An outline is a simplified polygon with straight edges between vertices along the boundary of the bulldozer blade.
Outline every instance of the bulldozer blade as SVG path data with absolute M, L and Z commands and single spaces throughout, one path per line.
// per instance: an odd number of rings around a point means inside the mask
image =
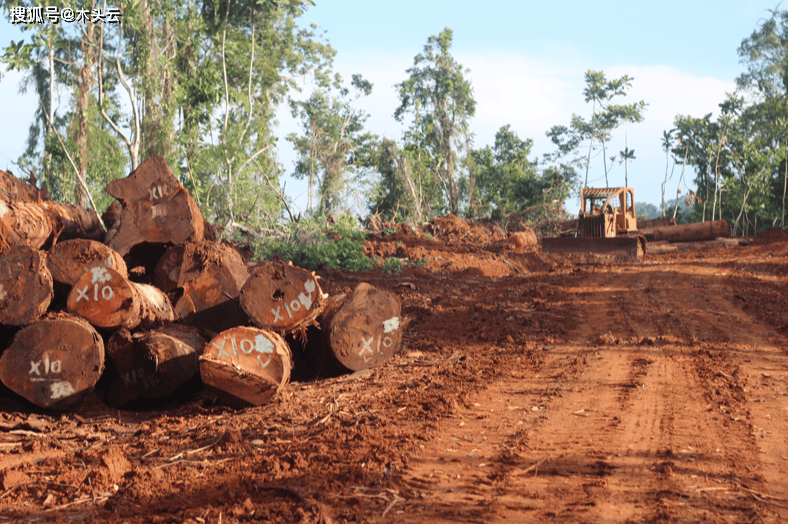
M 542 238 L 542 254 L 549 256 L 554 255 L 560 258 L 577 263 L 606 263 L 639 262 L 643 260 L 645 253 L 645 238 L 640 235 L 607 238 L 601 237 L 570 237 Z

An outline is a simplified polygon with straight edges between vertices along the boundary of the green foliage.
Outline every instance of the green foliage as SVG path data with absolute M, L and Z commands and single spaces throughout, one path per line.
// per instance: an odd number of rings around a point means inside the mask
M 788 11 L 780 11 L 776 9 L 770 11 L 771 17 L 760 24 L 749 37 L 744 39 L 739 47 L 738 52 L 741 62 L 746 65 L 748 71 L 737 78 L 738 88 L 754 91 L 764 98 L 783 96 L 788 92 Z
M 255 260 L 267 260 L 276 255 L 299 266 L 310 269 L 314 269 L 321 264 L 329 268 L 339 268 L 354 271 L 367 270 L 373 268 L 373 261 L 364 254 L 364 241 L 367 235 L 355 226 L 351 217 L 343 215 L 337 223 L 327 227 L 323 219 L 303 219 L 289 226 L 285 239 L 261 240 L 254 243 Z
M 455 143 L 470 135 L 469 122 L 475 113 L 476 102 L 473 96 L 471 84 L 464 76 L 468 71 L 455 61 L 450 52 L 453 37 L 451 29 L 446 28 L 439 35 L 429 37 L 423 52 L 415 57 L 413 67 L 407 70 L 409 78 L 398 85 L 400 104 L 394 114 L 396 120 L 402 123 L 406 115 L 411 115 L 413 119 L 410 129 L 406 134 L 406 142 L 415 144 L 418 149 L 426 149 L 433 162 L 430 170 L 441 184 L 450 213 L 458 214 L 460 203 L 459 185 L 456 174 L 458 162 Z
M 611 132 L 625 122 L 634 123 L 641 122 L 646 105 L 643 101 L 627 104 L 615 104 L 611 101 L 617 97 L 626 96 L 626 92 L 631 86 L 633 79 L 627 75 L 617 79 L 608 80 L 602 71 L 588 70 L 585 74 L 586 87 L 584 91 L 585 102 L 592 102 L 592 114 L 588 121 L 577 115 L 573 115 L 569 126 L 553 126 L 546 134 L 558 148 L 552 158 L 557 159 L 572 155 L 569 164 L 585 169 L 584 187 L 588 187 L 588 176 L 592 154 L 598 142 L 601 147 L 606 187 L 609 186 L 608 175 L 615 161 L 615 156 L 610 158 L 611 162 L 609 168 L 607 162 L 606 147 L 611 138 Z M 588 152 L 583 154 L 587 146 Z
M 293 145 L 299 156 L 294 173 L 295 178 L 307 178 L 309 182 L 309 200 L 308 209 L 312 209 L 312 187 L 318 185 L 319 201 L 316 211 L 316 215 L 339 214 L 354 208 L 353 196 L 357 194 L 367 169 L 373 162 L 376 136 L 364 132 L 363 124 L 369 116 L 356 109 L 355 105 L 359 97 L 369 95 L 373 84 L 354 74 L 352 82 L 357 94 L 351 100 L 348 88 L 342 88 L 337 97 L 327 89 L 315 91 L 307 101 L 290 101 L 292 116 L 301 120 L 302 134 L 290 133 L 287 138 Z

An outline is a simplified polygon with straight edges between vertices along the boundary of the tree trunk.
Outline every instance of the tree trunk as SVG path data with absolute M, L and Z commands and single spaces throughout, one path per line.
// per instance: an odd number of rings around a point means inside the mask
M 333 296 L 329 298 L 320 319 L 324 343 L 330 356 L 345 368 L 353 371 L 380 366 L 399 350 L 402 336 L 403 320 L 401 316 L 401 304 L 399 298 L 391 292 L 378 289 L 366 283 L 360 283 L 352 293 Z
M 107 192 L 121 202 L 122 207 L 120 223 L 116 233 L 107 235 L 105 242 L 122 255 L 126 255 L 133 246 L 144 242 L 182 244 L 191 241 L 198 242 L 204 239 L 205 231 L 205 220 L 193 199 L 168 168 L 163 157 L 159 155 L 152 155 L 138 166 L 128 177 L 112 181 L 107 186 Z
M 0 323 L 7 325 L 21 326 L 30 323 L 45 314 L 53 298 L 53 278 L 46 264 L 46 256 L 43 252 L 20 245 L 0 255 Z
M 60 408 L 74 403 L 86 392 L 93 388 L 104 370 L 104 347 L 103 340 L 92 326 L 83 319 L 60 313 L 38 321 L 19 331 L 0 359 L 0 379 L 8 388 L 38 406 L 45 408 Z
M 292 364 L 290 349 L 282 337 L 273 332 L 245 326 L 238 326 L 223 332 L 210 341 L 200 359 L 200 370 L 202 379 L 207 388 L 215 393 L 219 399 L 230 405 L 240 407 L 261 405 L 267 402 L 286 385 L 289 380 Z
M 258 327 L 284 333 L 290 333 L 303 330 L 314 323 L 322 309 L 325 298 L 314 274 L 304 269 L 279 261 L 271 263 L 264 263 L 256 267 L 241 291 L 240 304 L 249 317 Z
M 138 398 L 157 398 L 170 394 L 178 387 L 199 373 L 199 358 L 205 347 L 206 341 L 197 329 L 182 325 L 172 324 L 153 331 L 131 334 L 127 329 L 120 329 L 111 336 L 107 345 L 107 355 L 113 364 L 119 376 L 110 386 L 107 398 L 109 403 L 114 406 L 120 406 Z
M 49 251 L 47 255 L 47 265 L 55 281 L 71 286 L 87 271 L 96 267 L 112 268 L 124 277 L 128 279 L 128 271 L 124 260 L 117 252 L 105 245 L 93 240 L 83 239 L 72 239 L 56 243 Z
M 217 333 L 238 325 L 248 324 L 249 318 L 240 306 L 238 299 L 243 285 L 250 276 L 238 252 L 229 245 L 213 242 L 203 242 L 171 247 L 160 260 L 154 272 L 154 282 L 161 290 L 170 291 L 179 287 L 183 292 L 174 303 L 175 318 Z
M 172 307 L 168 298 L 161 290 L 149 285 L 133 283 L 112 268 L 96 267 L 84 273 L 75 283 L 68 297 L 67 310 L 86 319 L 95 326 L 103 328 L 125 328 L 132 329 L 138 326 L 149 328 L 174 319 Z

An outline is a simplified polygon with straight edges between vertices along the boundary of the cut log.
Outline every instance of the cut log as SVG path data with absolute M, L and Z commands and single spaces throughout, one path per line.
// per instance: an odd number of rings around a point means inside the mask
M 165 396 L 173 392 L 181 385 L 199 373 L 199 355 L 203 352 L 206 341 L 197 329 L 177 324 L 171 324 L 152 331 L 132 334 L 127 329 L 120 329 L 111 336 L 107 344 L 107 355 L 113 364 L 118 374 L 118 379 L 110 385 L 107 400 L 112 406 L 120 406 L 138 398 L 150 399 Z
M 220 400 L 232 406 L 241 407 L 262 405 L 267 402 L 289 382 L 292 365 L 292 359 L 289 348 L 282 337 L 274 332 L 243 326 L 238 326 L 222 332 L 209 343 L 200 359 L 200 371 L 203 382 L 208 389 L 215 393 Z
M 132 247 L 143 242 L 183 244 L 189 241 L 202 241 L 205 233 L 205 221 L 197 205 L 186 190 L 173 175 L 160 155 L 153 155 L 140 164 L 137 168 L 125 178 L 114 180 L 107 185 L 107 192 L 121 202 L 122 206 L 120 225 L 108 233 L 105 242 L 122 255 L 126 255 Z
M 75 283 L 68 297 L 67 310 L 86 319 L 95 326 L 103 328 L 125 328 L 132 329 L 138 326 L 149 328 L 159 325 L 163 322 L 175 319 L 169 299 L 162 291 L 152 286 L 131 282 L 112 268 L 96 267 L 84 273 Z
M 238 252 L 227 244 L 206 241 L 171 247 L 160 260 L 154 272 L 154 282 L 160 289 L 169 290 L 180 288 L 179 298 L 173 304 L 176 318 L 183 321 L 210 331 L 220 332 L 235 326 L 249 323 L 249 318 L 240 306 L 238 298 L 241 290 L 249 275 Z
M 45 408 L 60 408 L 74 403 L 86 392 L 94 387 L 104 370 L 104 347 L 103 340 L 92 326 L 83 319 L 60 313 L 38 321 L 20 330 L 0 358 L 0 380 L 11 390 L 38 406 Z
M 730 229 L 727 220 L 713 220 L 704 222 L 672 226 L 661 227 L 653 229 L 653 240 L 675 242 L 691 241 L 712 240 L 721 237 L 730 237 Z
M 400 346 L 404 322 L 401 318 L 401 302 L 395 294 L 388 291 L 378 289 L 366 283 L 360 283 L 352 293 L 332 296 L 328 300 L 320 319 L 325 347 L 330 357 L 349 370 L 353 371 L 380 366 L 397 352 Z
M 128 277 L 127 268 L 124 260 L 118 253 L 107 246 L 96 241 L 87 239 L 72 239 L 56 243 L 49 251 L 47 255 L 47 264 L 54 280 L 72 286 L 87 271 L 95 267 L 105 267 L 114 269 L 124 277 Z
M 8 203 L 0 200 L 0 251 L 5 251 L 16 245 L 24 245 L 38 249 L 44 246 L 56 236 L 61 239 L 78 238 L 103 239 L 104 231 L 95 212 L 91 211 L 68 204 L 60 204 L 50 201 Z
M 0 170 L 0 200 L 8 203 L 19 202 L 35 202 L 41 200 L 45 200 L 48 198 L 46 190 L 39 190 L 33 185 L 16 177 L 10 173 Z
M 303 330 L 310 325 L 315 324 L 315 320 L 322 310 L 325 298 L 314 274 L 308 270 L 278 261 L 257 265 L 241 291 L 240 302 L 243 309 L 256 326 L 282 333 L 290 333 Z
M 28 324 L 45 314 L 53 298 L 53 280 L 50 272 L 46 264 L 46 256 L 43 252 L 23 246 L 18 246 L 0 255 L 0 323 L 8 325 L 20 326 Z

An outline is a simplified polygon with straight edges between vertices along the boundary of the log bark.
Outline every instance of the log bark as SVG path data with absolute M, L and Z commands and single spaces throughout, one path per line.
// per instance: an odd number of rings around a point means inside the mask
M 0 380 L 11 390 L 38 406 L 45 408 L 61 408 L 72 404 L 93 388 L 104 370 L 104 347 L 103 340 L 92 326 L 83 319 L 60 313 L 38 321 L 20 330 L 0 358 Z
M 665 227 L 655 228 L 653 231 L 653 240 L 675 242 L 691 241 L 712 240 L 721 237 L 730 237 L 730 229 L 727 220 L 713 220 L 704 222 Z
M 108 233 L 105 242 L 122 255 L 126 255 L 132 247 L 143 242 L 183 244 L 189 241 L 200 241 L 204 239 L 205 231 L 205 221 L 197 205 L 186 190 L 173 175 L 160 155 L 152 155 L 125 178 L 114 180 L 107 185 L 107 192 L 121 202 L 122 208 L 119 226 Z
M 0 201 L 0 251 L 5 251 L 16 245 L 24 245 L 38 249 L 44 246 L 56 236 L 62 239 L 77 238 L 104 239 L 104 231 L 95 212 L 84 209 L 68 204 L 59 204 L 51 201 L 29 202 L 17 202 L 11 203 Z
M 15 202 L 34 202 L 48 199 L 47 191 L 43 190 L 38 190 L 35 186 L 16 177 L 11 173 L 0 170 L 0 200 L 8 203 Z
M 325 298 L 314 274 L 308 270 L 278 261 L 257 265 L 241 290 L 240 305 L 257 327 L 284 333 L 289 333 L 305 330 L 308 326 L 313 325 L 323 306 Z
M 174 302 L 174 312 L 177 319 L 214 332 L 220 332 L 235 326 L 249 323 L 249 318 L 240 306 L 238 298 L 243 285 L 250 276 L 238 252 L 226 244 L 205 241 L 200 243 L 189 243 L 184 246 L 175 246 L 169 249 L 161 259 L 154 272 L 154 283 L 161 289 L 171 291 L 180 288 L 179 296 Z
M 395 294 L 385 290 L 378 289 L 366 283 L 361 283 L 351 293 L 332 296 L 328 300 L 320 319 L 325 347 L 330 357 L 347 369 L 353 371 L 380 366 L 396 353 L 400 346 L 404 324 L 401 314 L 401 302 Z
M 288 346 L 282 337 L 275 332 L 244 326 L 238 326 L 222 332 L 210 341 L 200 359 L 200 371 L 203 382 L 208 389 L 215 393 L 220 400 L 234 407 L 258 406 L 267 402 L 289 382 L 292 365 L 292 357 Z
M 131 282 L 112 268 L 98 267 L 85 272 L 75 283 L 68 297 L 67 310 L 86 319 L 95 326 L 103 328 L 125 328 L 132 329 L 138 326 L 149 328 L 159 325 L 163 322 L 174 320 L 173 310 L 169 300 L 163 292 L 153 286 Z
M 45 314 L 53 298 L 53 279 L 46 263 L 46 256 L 43 252 L 23 246 L 18 246 L 0 255 L 0 323 L 8 325 L 20 326 L 28 324 Z
M 127 329 L 120 329 L 111 336 L 107 344 L 107 355 L 118 373 L 118 378 L 110 386 L 107 399 L 112 406 L 120 406 L 139 398 L 151 399 L 165 396 L 173 392 L 180 386 L 199 373 L 199 357 L 203 352 L 206 341 L 197 329 L 177 324 L 170 324 L 156 330 L 132 334 Z
M 56 243 L 47 253 L 47 264 L 54 280 L 72 286 L 87 271 L 96 267 L 105 267 L 114 269 L 123 276 L 128 278 L 127 268 L 124 260 L 118 253 L 107 246 L 96 241 L 87 239 L 73 239 Z

